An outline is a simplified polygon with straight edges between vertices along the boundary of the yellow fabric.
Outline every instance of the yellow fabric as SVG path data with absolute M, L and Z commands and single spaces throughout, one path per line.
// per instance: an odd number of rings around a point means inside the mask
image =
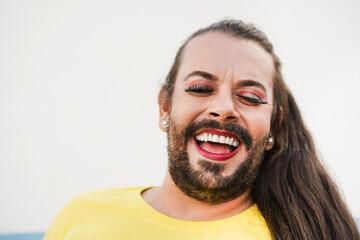
M 157 211 L 147 204 L 141 196 L 141 192 L 147 188 L 128 188 L 126 189 L 118 189 L 108 190 L 85 194 L 78 197 L 69 202 L 62 210 L 55 219 L 45 236 L 43 240 L 112 240 L 127 239 L 186 240 L 198 239 L 215 240 L 225 239 L 264 240 L 271 239 L 270 233 L 268 229 L 265 221 L 256 205 L 254 205 L 245 211 L 229 218 L 219 220 L 202 222 L 194 221 L 185 221 L 169 217 Z

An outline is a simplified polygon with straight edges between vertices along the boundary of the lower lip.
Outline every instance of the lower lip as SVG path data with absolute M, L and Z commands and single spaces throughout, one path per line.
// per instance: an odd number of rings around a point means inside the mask
M 209 159 L 216 161 L 225 161 L 230 158 L 234 156 L 238 151 L 240 147 L 239 145 L 233 152 L 232 152 L 228 154 L 219 154 L 213 153 L 206 151 L 200 147 L 197 143 L 195 138 L 193 138 L 196 148 L 201 155 Z

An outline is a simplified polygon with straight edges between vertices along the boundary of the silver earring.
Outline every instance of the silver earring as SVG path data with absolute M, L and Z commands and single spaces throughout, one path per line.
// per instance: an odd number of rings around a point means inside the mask
M 164 128 L 168 128 L 169 124 L 169 123 L 168 119 L 163 119 L 161 122 L 161 126 Z
M 274 143 L 274 138 L 270 136 L 268 139 L 268 144 L 266 145 L 272 146 Z

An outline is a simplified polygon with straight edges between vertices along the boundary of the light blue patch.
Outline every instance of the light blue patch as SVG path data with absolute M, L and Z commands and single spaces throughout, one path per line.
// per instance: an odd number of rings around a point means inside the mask
M 30 234 L 0 234 L 0 240 L 42 240 L 43 236 L 44 238 L 45 233 L 32 233 Z

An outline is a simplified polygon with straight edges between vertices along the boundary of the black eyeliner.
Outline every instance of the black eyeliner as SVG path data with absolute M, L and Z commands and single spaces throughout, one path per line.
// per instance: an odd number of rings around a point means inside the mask
M 259 98 L 258 99 L 254 98 L 252 98 L 244 96 L 239 96 L 239 97 L 244 99 L 245 100 L 255 104 L 266 104 L 269 102 L 264 100 L 263 100 Z

